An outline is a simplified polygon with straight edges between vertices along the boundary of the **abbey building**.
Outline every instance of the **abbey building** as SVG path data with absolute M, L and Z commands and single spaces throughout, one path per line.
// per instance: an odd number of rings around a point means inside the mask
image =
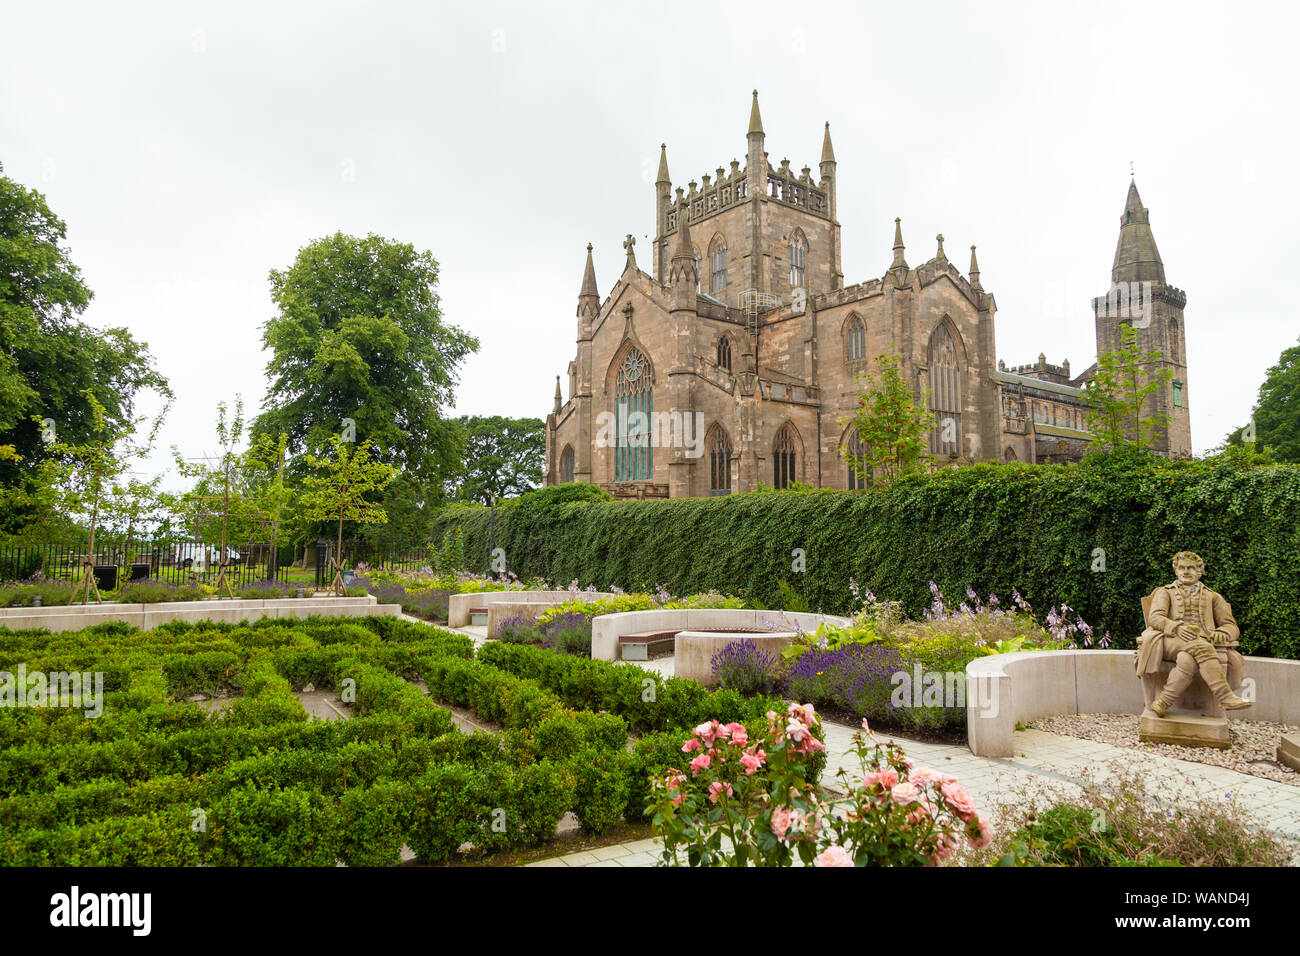
M 862 454 L 855 432 L 841 425 L 857 406 L 863 374 L 878 354 L 894 350 L 918 396 L 928 389 L 935 423 L 929 447 L 937 466 L 990 460 L 1071 461 L 1081 457 L 1090 437 L 1085 429 L 1086 387 L 1096 366 L 1073 376 L 1068 361 L 1052 366 L 1041 353 L 1036 363 L 1009 368 L 996 357 L 994 294 L 983 288 L 973 245 L 965 275 L 947 256 L 940 235 L 932 258 L 909 265 L 900 221 L 895 219 L 892 258 L 881 277 L 845 286 L 836 198 L 838 171 L 827 123 L 817 172 L 769 162 L 756 92 L 750 112 L 745 158 L 674 189 L 663 148 L 655 188 L 655 237 L 643 269 L 629 235 L 624 270 L 602 300 L 589 247 L 577 308 L 577 354 L 568 367 L 567 400 L 559 378 L 547 427 L 546 484 L 586 480 L 626 497 L 699 496 L 801 484 L 851 490 L 869 481 L 845 461 L 841 450 Z M 1158 349 L 1173 378 L 1145 411 L 1167 415 L 1168 426 L 1157 450 L 1170 455 L 1191 455 L 1182 293 L 1168 284 L 1136 185 L 1129 186 L 1109 287 L 1093 303 L 1099 353 L 1116 341 L 1121 322 L 1135 326 L 1143 350 Z

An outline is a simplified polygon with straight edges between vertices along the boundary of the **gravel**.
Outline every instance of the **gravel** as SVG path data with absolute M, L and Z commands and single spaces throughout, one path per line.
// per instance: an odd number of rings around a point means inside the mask
M 1042 731 L 1091 740 L 1121 747 L 1146 750 L 1165 756 L 1211 765 L 1300 787 L 1300 774 L 1276 761 L 1276 754 L 1282 733 L 1296 733 L 1296 726 L 1262 721 L 1231 721 L 1230 726 L 1231 749 L 1196 748 L 1160 743 L 1139 742 L 1140 717 L 1135 715 L 1082 714 L 1049 716 L 1029 722 L 1028 726 Z

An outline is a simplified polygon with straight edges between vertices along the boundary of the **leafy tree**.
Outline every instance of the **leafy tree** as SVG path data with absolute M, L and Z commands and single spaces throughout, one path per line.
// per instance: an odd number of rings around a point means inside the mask
M 12 447 L 16 456 L 0 460 L 0 487 L 8 488 L 8 500 L 22 505 L 0 510 L 0 532 L 15 533 L 34 520 L 42 465 L 50 459 L 55 447 L 78 447 L 97 440 L 96 417 L 86 393 L 94 394 L 107 428 L 127 427 L 132 420 L 136 393 L 147 388 L 169 395 L 166 379 L 155 368 L 147 347 L 122 328 L 97 330 L 78 319 L 93 298 L 64 245 L 67 227 L 49 208 L 44 196 L 5 177 L 0 166 L 0 443 Z M 45 440 L 52 425 L 60 442 Z
M 1147 399 L 1161 391 L 1172 378 L 1172 370 L 1157 367 L 1162 353 L 1158 351 L 1143 352 L 1139 346 L 1137 331 L 1126 322 L 1120 326 L 1120 341 L 1118 347 L 1099 354 L 1097 371 L 1087 389 L 1088 410 L 1084 419 L 1093 436 L 1090 451 L 1148 450 L 1167 427 L 1167 416 L 1160 414 L 1144 416 L 1142 410 Z
M 455 495 L 458 500 L 488 503 L 493 494 L 499 501 L 505 497 L 518 495 L 541 485 L 545 453 L 545 426 L 543 420 L 535 418 L 477 417 L 463 416 L 458 421 L 465 431 L 464 469 L 459 477 Z
M 1277 364 L 1270 368 L 1258 394 L 1258 400 L 1252 412 L 1251 423 L 1233 431 L 1226 439 L 1227 446 L 1256 445 L 1261 453 L 1267 452 L 1274 461 L 1300 463 L 1300 344 L 1284 349 Z
M 301 456 L 311 449 L 323 448 L 337 435 L 368 440 L 385 461 L 409 473 L 414 481 L 440 486 L 457 467 L 459 430 L 441 414 L 451 404 L 459 363 L 479 346 L 476 338 L 443 321 L 437 292 L 438 264 L 428 252 L 374 235 L 358 238 L 339 233 L 304 246 L 288 270 L 270 272 L 271 293 L 278 313 L 264 324 L 263 345 L 273 354 L 267 366 L 270 385 L 263 412 L 254 423 L 253 436 L 287 434 L 292 471 L 303 472 Z
M 335 573 L 332 589 L 337 596 L 343 595 L 342 566 L 343 525 L 347 521 L 369 524 L 388 522 L 386 510 L 367 497 L 384 489 L 396 477 L 397 469 L 386 463 L 372 459 L 372 445 L 368 439 L 354 449 L 336 434 L 329 439 L 334 455 L 321 457 L 308 453 L 308 464 L 317 471 L 307 476 L 302 501 L 306 519 L 316 521 L 337 520 L 337 548 L 333 561 Z
M 919 402 L 900 372 L 901 359 L 896 353 L 885 353 L 875 357 L 875 374 L 867 373 L 858 377 L 864 384 L 854 415 L 840 422 L 841 426 L 852 425 L 864 447 L 864 456 L 854 456 L 846 443 L 842 453 L 845 460 L 866 480 L 878 470 L 886 484 L 902 475 L 923 470 L 930 459 L 927 450 L 929 437 L 934 421 L 928 409 L 929 391 L 924 389 Z

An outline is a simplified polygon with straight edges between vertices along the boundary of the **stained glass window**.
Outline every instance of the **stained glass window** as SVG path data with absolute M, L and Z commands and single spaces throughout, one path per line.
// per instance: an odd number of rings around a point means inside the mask
M 956 346 L 946 323 L 940 323 L 931 337 L 929 352 L 929 375 L 930 401 L 935 423 L 931 435 L 931 452 L 937 455 L 961 454 L 961 409 L 960 380 Z
M 634 347 L 629 349 L 617 375 L 615 387 L 615 415 L 617 436 L 615 447 L 615 482 L 649 480 L 653 472 L 650 429 L 653 406 L 652 371 L 649 362 L 641 351 Z

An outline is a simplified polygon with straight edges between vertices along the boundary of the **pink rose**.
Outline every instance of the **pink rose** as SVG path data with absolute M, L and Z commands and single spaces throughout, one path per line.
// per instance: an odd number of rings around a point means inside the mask
M 906 804 L 916 802 L 921 799 L 921 792 L 919 788 L 916 784 L 909 782 L 902 782 L 891 788 L 891 796 L 896 803 L 901 804 Z
M 861 784 L 862 789 L 870 789 L 874 787 L 880 782 L 881 776 L 880 772 L 870 772 L 865 775 Z
M 969 821 L 968 837 L 975 849 L 981 849 L 987 846 L 991 840 L 991 829 L 986 821 L 976 812 Z
M 941 788 L 941 792 L 948 805 L 963 819 L 968 820 L 975 812 L 975 804 L 972 796 L 965 788 L 955 783 L 944 783 Z
M 701 754 L 690 762 L 690 767 L 693 776 L 697 776 L 701 770 L 708 768 L 711 763 L 711 757 L 707 754 Z
M 731 742 L 738 747 L 744 747 L 748 742 L 747 729 L 741 724 L 737 723 L 727 724 L 727 730 L 729 731 Z
M 878 779 L 880 784 L 886 789 L 891 789 L 899 783 L 899 775 L 894 769 L 886 767 L 878 772 Z
M 763 766 L 765 758 L 765 754 L 761 749 L 756 752 L 747 752 L 741 756 L 740 762 L 745 769 L 746 775 L 751 775 Z
M 797 744 L 810 736 L 807 728 L 800 722 L 796 720 L 791 720 L 786 727 L 786 735 L 789 740 Z
M 716 781 L 709 785 L 709 797 L 710 801 L 716 803 L 724 792 L 728 797 L 733 795 L 732 784 Z
M 813 863 L 813 867 L 854 867 L 854 862 L 846 849 L 837 845 L 830 847 L 817 856 Z
M 700 750 L 703 747 L 698 739 L 692 738 L 685 743 L 681 749 L 685 753 L 689 753 Z
M 922 767 L 911 773 L 909 777 L 910 780 L 920 786 L 940 785 L 944 782 L 944 775 L 932 769 Z
M 780 839 L 784 839 L 788 830 L 790 822 L 790 811 L 785 808 L 779 808 L 773 812 L 771 819 L 771 826 L 774 834 Z

